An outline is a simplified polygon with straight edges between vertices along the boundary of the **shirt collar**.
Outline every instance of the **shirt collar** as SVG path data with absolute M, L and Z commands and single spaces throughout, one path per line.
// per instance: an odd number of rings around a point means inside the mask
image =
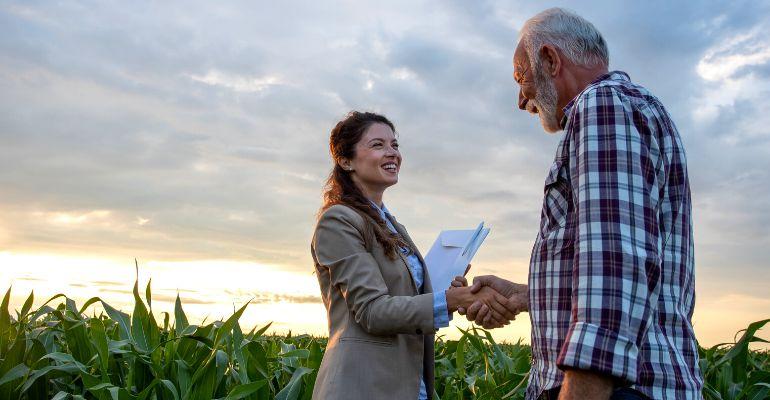
M 383 202 L 383 207 L 379 207 L 377 204 L 370 200 L 370 202 L 374 208 L 378 211 L 383 218 L 387 221 L 389 219 L 385 216 L 392 216 L 387 208 Z
M 564 129 L 567 123 L 568 117 L 574 104 L 579 97 L 588 89 L 594 85 L 600 82 L 607 80 L 626 81 L 630 82 L 630 77 L 626 72 L 617 70 L 604 74 L 603 74 L 594 80 L 588 85 L 566 105 L 563 109 L 563 117 L 560 123 L 560 127 Z

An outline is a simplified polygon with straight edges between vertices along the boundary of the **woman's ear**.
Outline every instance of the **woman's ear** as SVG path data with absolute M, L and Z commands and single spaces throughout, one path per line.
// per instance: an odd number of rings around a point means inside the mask
M 338 161 L 338 165 L 344 170 L 348 171 L 352 171 L 353 169 L 350 160 L 343 158 Z

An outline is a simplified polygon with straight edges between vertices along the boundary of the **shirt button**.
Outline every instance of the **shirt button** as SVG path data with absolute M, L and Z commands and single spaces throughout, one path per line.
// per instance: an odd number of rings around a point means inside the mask
M 422 334 L 423 332 L 419 327 L 416 331 L 417 334 Z

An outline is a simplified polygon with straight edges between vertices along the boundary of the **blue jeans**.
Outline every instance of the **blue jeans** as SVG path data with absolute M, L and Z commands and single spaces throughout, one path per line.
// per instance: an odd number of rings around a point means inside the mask
M 615 390 L 611 396 L 609 400 L 648 400 L 649 398 L 645 395 L 638 391 L 634 389 L 628 388 L 620 388 Z
M 614 391 L 609 400 L 650 400 L 647 396 L 633 389 L 623 387 L 625 388 L 619 388 Z M 555 387 L 557 388 L 550 389 L 543 392 L 540 397 L 541 400 L 558 400 L 559 395 L 560 387 Z

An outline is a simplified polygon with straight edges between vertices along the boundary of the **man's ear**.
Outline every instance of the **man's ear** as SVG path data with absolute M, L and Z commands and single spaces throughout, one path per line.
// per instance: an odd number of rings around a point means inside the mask
M 539 55 L 541 58 L 543 67 L 550 76 L 553 77 L 557 76 L 559 74 L 562 64 L 561 56 L 555 47 L 549 44 L 545 44 L 540 48 Z

